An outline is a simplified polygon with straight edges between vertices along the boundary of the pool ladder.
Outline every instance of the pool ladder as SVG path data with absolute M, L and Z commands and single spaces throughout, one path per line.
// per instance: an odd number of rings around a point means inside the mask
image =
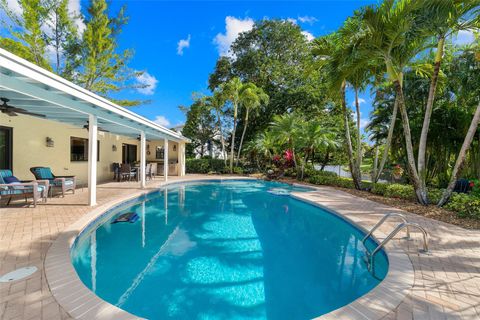
M 401 230 L 406 229 L 406 235 L 405 239 L 410 239 L 410 228 L 414 228 L 420 230 L 423 236 L 423 248 L 422 252 L 429 252 L 428 241 L 428 233 L 423 227 L 416 223 L 408 222 L 404 215 L 399 213 L 388 213 L 383 216 L 374 226 L 367 234 L 362 240 L 367 252 L 367 261 L 369 270 L 372 271 L 374 266 L 374 257 L 394 236 L 398 234 Z M 385 221 L 391 217 L 395 217 L 399 218 L 402 222 L 396 226 L 394 230 L 388 234 L 386 238 L 370 253 L 365 243 L 372 235 L 374 231 L 378 229 Z

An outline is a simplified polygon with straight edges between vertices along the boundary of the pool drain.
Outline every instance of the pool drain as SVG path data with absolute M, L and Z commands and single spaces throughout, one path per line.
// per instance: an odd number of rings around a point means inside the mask
M 3 275 L 0 278 L 0 282 L 3 283 L 10 282 L 22 279 L 27 277 L 31 275 L 36 272 L 38 268 L 34 266 L 30 266 L 28 267 L 20 268 Z

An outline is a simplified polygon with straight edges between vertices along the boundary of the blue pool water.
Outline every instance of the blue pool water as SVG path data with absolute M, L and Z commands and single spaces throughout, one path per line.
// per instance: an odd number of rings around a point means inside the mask
M 388 271 L 388 262 L 385 253 L 377 254 L 375 264 L 375 277 L 369 272 L 364 261 L 365 250 L 361 241 L 363 233 L 336 215 L 288 196 L 289 191 L 301 192 L 310 190 L 274 182 L 236 180 L 175 184 L 112 210 L 99 226 L 86 231 L 77 240 L 72 250 L 72 262 L 82 281 L 101 298 L 136 315 L 150 319 L 310 319 L 346 305 L 375 287 Z M 110 224 L 119 214 L 134 211 L 141 217 L 136 223 Z M 372 247 L 376 244 L 371 241 L 366 245 Z

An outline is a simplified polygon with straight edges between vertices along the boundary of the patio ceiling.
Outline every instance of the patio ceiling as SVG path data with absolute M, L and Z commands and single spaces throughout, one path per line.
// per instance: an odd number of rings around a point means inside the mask
M 188 142 L 189 140 L 178 133 L 155 123 L 125 108 L 119 106 L 54 74 L 43 69 L 0 48 L 0 97 L 9 99 L 8 105 L 26 110 L 30 112 L 45 115 L 45 119 L 61 122 L 76 128 L 82 128 L 88 124 L 89 115 L 95 115 L 98 120 L 98 126 L 102 129 L 112 133 L 135 138 L 143 131 L 147 139 L 167 139 L 178 142 L 183 141 Z

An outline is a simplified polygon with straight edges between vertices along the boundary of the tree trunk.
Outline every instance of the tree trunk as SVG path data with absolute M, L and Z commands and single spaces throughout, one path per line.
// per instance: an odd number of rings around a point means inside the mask
M 391 144 L 391 143 L 393 136 L 395 124 L 397 116 L 398 108 L 398 98 L 396 97 L 395 99 L 393 111 L 389 129 L 385 146 L 381 162 L 378 170 L 374 180 L 373 182 L 375 183 L 379 180 L 380 176 L 383 171 L 385 165 L 388 158 L 389 151 Z
M 362 154 L 361 133 L 361 119 L 360 108 L 358 98 L 358 90 L 359 89 L 355 88 L 355 104 L 357 116 L 357 152 L 356 163 L 357 169 L 361 174 Z
M 375 179 L 377 175 L 378 164 L 379 154 L 379 148 L 377 144 L 375 147 L 375 152 L 373 165 L 372 172 L 372 182 L 376 182 Z
M 461 172 L 464 165 L 466 156 L 469 149 L 476 133 L 480 120 L 480 103 L 479 103 L 465 138 L 463 144 L 456 161 L 452 174 L 450 181 L 447 188 L 444 192 L 437 206 L 443 206 L 449 199 L 452 193 L 455 186 L 457 180 Z
M 220 135 L 221 140 L 222 154 L 224 161 L 225 167 L 227 164 L 227 158 L 225 152 L 225 143 L 224 138 L 223 131 L 221 123 L 220 111 L 216 108 L 217 118 L 217 123 L 219 127 Z
M 398 99 L 398 104 L 402 119 L 403 128 L 406 146 L 407 160 L 407 166 L 409 173 L 410 178 L 411 178 L 418 202 L 423 205 L 428 205 L 427 191 L 425 187 L 421 185 L 420 180 L 417 169 L 415 163 L 415 159 L 413 151 L 413 147 L 412 143 L 411 132 L 407 110 L 406 109 L 402 86 L 399 80 L 395 80 L 394 85 Z
M 347 109 L 345 95 L 345 89 L 346 85 L 344 80 L 341 89 L 342 109 L 344 121 L 345 131 L 344 130 L 347 146 L 347 150 L 349 162 L 349 166 L 353 181 L 356 189 L 361 190 L 361 179 L 358 175 L 355 164 L 353 150 L 350 133 Z
M 445 39 L 442 37 L 440 37 L 437 46 L 437 52 L 436 52 L 434 68 L 429 90 L 422 129 L 420 137 L 418 153 L 418 171 L 422 188 L 426 189 L 426 150 L 428 133 L 429 129 L 435 96 L 441 64 L 443 57 Z
M 234 154 L 235 133 L 236 131 L 237 113 L 237 104 L 238 103 L 234 102 L 234 118 L 232 135 L 231 144 L 230 166 L 230 173 L 233 173 L 233 168 L 234 156 L 235 152 Z
M 239 161 L 242 147 L 243 143 L 244 137 L 248 123 L 249 115 L 249 108 L 246 108 L 246 112 L 244 128 L 243 129 L 242 134 L 238 151 L 238 153 L 236 161 L 236 166 L 238 166 Z

